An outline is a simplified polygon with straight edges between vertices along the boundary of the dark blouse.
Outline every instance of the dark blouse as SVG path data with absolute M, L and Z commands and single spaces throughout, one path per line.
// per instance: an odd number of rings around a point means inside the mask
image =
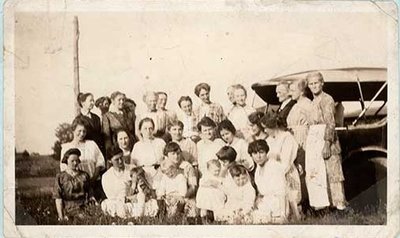
M 112 146 L 118 146 L 116 136 L 117 130 L 123 129 L 127 131 L 131 142 L 133 145 L 135 142 L 135 116 L 131 113 L 126 113 L 120 114 L 109 111 L 103 115 L 102 122 L 102 131 L 104 135 L 106 152 L 106 158 L 109 158 L 107 151 L 109 151 Z
M 54 188 L 53 193 L 53 199 L 62 199 L 64 203 L 64 208 L 66 213 L 70 214 L 82 208 L 86 203 L 89 193 L 90 188 L 89 183 L 89 178 L 90 180 L 89 174 L 83 171 L 78 171 L 77 175 L 73 176 L 68 173 L 64 171 L 56 175 Z
M 87 130 L 86 138 L 85 139 L 89 140 L 93 140 L 97 145 L 103 154 L 103 156 L 105 152 L 104 139 L 102 132 L 102 127 L 100 119 L 96 114 L 90 112 L 91 118 L 81 114 L 76 117 L 79 117 L 85 121 L 87 126 L 86 130 Z

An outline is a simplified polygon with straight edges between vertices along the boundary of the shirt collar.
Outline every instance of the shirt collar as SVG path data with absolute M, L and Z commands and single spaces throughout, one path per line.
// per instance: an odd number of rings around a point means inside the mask
M 284 102 L 283 101 L 280 107 L 280 109 L 283 109 L 291 100 L 291 98 L 286 99 Z

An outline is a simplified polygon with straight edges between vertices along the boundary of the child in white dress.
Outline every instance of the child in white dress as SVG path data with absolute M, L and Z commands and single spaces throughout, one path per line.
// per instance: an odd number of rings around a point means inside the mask
M 256 194 L 255 190 L 250 181 L 250 177 L 246 168 L 242 165 L 235 164 L 229 167 L 229 173 L 227 177 L 224 181 L 224 189 L 227 199 L 224 209 L 224 219 L 229 223 L 237 224 L 250 223 L 252 222 L 252 212 L 254 205 Z
M 165 202 L 168 217 L 172 217 L 179 214 L 183 212 L 185 202 L 185 198 L 187 191 L 187 181 L 184 175 L 178 172 L 178 168 L 175 163 L 168 159 L 165 159 L 161 164 L 160 168 L 162 173 L 161 179 L 156 191 L 158 200 L 164 200 Z
M 200 182 L 200 186 L 196 198 L 196 206 L 201 209 L 200 212 L 201 217 L 204 218 L 207 216 L 207 212 L 211 211 L 215 214 L 220 213 L 224 207 L 224 202 L 225 204 L 226 197 L 223 191 L 222 183 L 222 179 L 219 175 L 221 170 L 221 163 L 217 160 L 214 159 L 207 162 L 207 171 L 201 179 Z
M 253 221 L 256 223 L 281 223 L 286 221 L 288 201 L 286 198 L 286 192 L 287 188 L 286 184 L 285 167 L 283 163 L 279 161 L 278 157 L 272 154 L 268 154 L 269 148 L 265 140 L 257 140 L 251 143 L 250 143 L 248 151 L 257 165 L 254 177 L 259 194 L 256 201 L 256 209 L 253 214 Z

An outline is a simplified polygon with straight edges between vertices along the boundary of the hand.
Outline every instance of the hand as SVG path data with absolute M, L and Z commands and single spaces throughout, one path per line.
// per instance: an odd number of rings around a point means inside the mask
M 325 142 L 322 152 L 322 155 L 325 160 L 329 159 L 331 156 L 330 142 L 326 141 Z

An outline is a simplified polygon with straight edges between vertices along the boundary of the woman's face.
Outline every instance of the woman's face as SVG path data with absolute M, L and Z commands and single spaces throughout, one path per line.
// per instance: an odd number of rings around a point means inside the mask
M 86 134 L 86 130 L 84 126 L 82 125 L 77 125 L 73 133 L 74 134 L 74 138 L 78 139 L 78 141 L 84 141 L 85 139 Z
M 246 94 L 244 90 L 240 88 L 234 90 L 234 99 L 237 104 L 237 105 L 241 106 L 245 106 L 246 102 Z
M 260 151 L 252 153 L 251 155 L 253 159 L 253 160 L 256 164 L 261 166 L 264 165 L 268 158 L 267 155 L 266 151 L 260 150 Z
M 83 103 L 82 101 L 82 108 L 89 110 L 89 111 L 92 110 L 95 104 L 95 103 L 94 99 L 92 95 L 89 95 Z
M 117 134 L 117 142 L 119 147 L 124 150 L 129 150 L 130 148 L 130 140 L 128 134 L 124 131 L 122 131 Z
M 104 100 L 102 104 L 100 105 L 102 113 L 103 111 L 104 113 L 109 111 L 110 104 L 108 100 Z
M 302 92 L 299 88 L 297 83 L 292 83 L 289 88 L 291 97 L 294 100 L 298 100 L 302 94 Z
M 308 79 L 308 86 L 310 90 L 313 94 L 314 95 L 318 95 L 322 92 L 323 84 L 322 80 L 317 76 L 316 76 Z
M 158 100 L 157 96 L 152 94 L 148 94 L 150 95 L 147 95 L 146 100 L 146 104 L 148 108 L 149 111 L 155 111 L 157 110 L 157 106 Z
M 201 132 L 203 140 L 204 139 L 213 140 L 214 138 L 214 128 L 210 126 L 206 126 L 202 125 L 201 128 Z
M 207 104 L 211 102 L 210 101 L 209 91 L 205 90 L 206 89 L 201 89 L 199 93 L 199 97 L 202 101 L 203 102 Z
M 172 138 L 172 140 L 176 141 L 180 141 L 183 137 L 182 135 L 183 133 L 183 129 L 178 125 L 174 125 L 173 127 L 172 125 L 169 131 L 170 134 Z
M 180 106 L 181 106 L 182 111 L 187 115 L 190 116 L 192 113 L 192 103 L 189 101 L 182 101 Z
M 248 125 L 250 129 L 250 131 L 253 137 L 254 136 L 259 135 L 260 133 L 263 129 L 258 126 L 257 124 L 253 124 L 249 122 Z
M 69 156 L 67 160 L 67 166 L 70 170 L 75 171 L 79 170 L 78 169 L 78 165 L 80 164 L 80 160 L 78 155 L 73 154 L 69 155 Z
M 153 138 L 154 127 L 152 123 L 150 122 L 144 122 L 142 125 L 142 126 L 140 130 L 141 134 L 142 134 L 143 138 L 149 139 Z
M 240 187 L 245 186 L 243 185 L 247 184 L 248 180 L 249 180 L 247 175 L 243 174 L 241 174 L 238 176 L 233 177 L 233 179 L 236 185 Z
M 234 134 L 230 131 L 225 129 L 223 129 L 220 131 L 221 137 L 226 143 L 230 144 L 232 143 L 234 138 Z
M 157 104 L 157 108 L 162 109 L 164 110 L 166 106 L 167 100 L 167 96 L 164 94 L 159 94 Z
M 114 106 L 118 109 L 121 110 L 124 108 L 125 98 L 125 96 L 123 95 L 117 95 L 112 101 Z
M 118 154 L 120 155 L 116 155 L 111 158 L 111 162 L 113 167 L 115 168 L 122 169 L 124 168 L 124 162 L 122 158 L 122 154 Z
M 181 163 L 182 159 L 181 155 L 181 151 L 171 151 L 173 152 L 168 152 L 167 157 L 169 159 L 174 163 L 178 165 Z

